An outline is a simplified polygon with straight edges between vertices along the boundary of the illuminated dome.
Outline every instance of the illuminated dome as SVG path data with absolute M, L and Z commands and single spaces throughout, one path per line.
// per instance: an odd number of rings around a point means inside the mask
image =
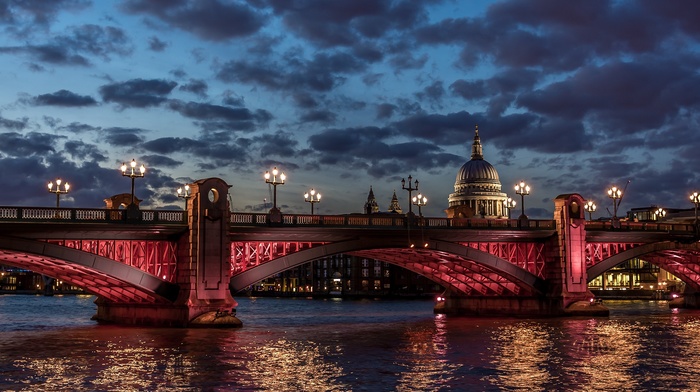
M 490 163 L 484 160 L 482 146 L 480 142 L 479 131 L 477 125 L 471 151 L 471 159 L 462 166 L 457 174 L 453 193 L 448 197 L 449 207 L 446 211 L 449 217 L 475 217 L 498 218 L 507 217 L 507 211 L 504 207 L 503 202 L 507 198 L 506 194 L 501 192 L 501 185 L 498 173 Z

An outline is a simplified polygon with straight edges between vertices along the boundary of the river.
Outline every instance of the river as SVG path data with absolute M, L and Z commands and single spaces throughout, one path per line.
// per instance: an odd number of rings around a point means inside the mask
M 260 298 L 239 298 L 238 316 L 245 325 L 239 329 L 169 329 L 100 325 L 89 319 L 97 310 L 92 296 L 60 296 L 0 295 L 0 391 L 497 391 L 504 390 L 551 391 L 658 391 L 697 390 L 700 383 L 700 310 L 670 310 L 665 301 L 605 301 L 611 312 L 608 318 L 549 318 L 545 319 L 449 317 L 432 313 L 433 302 L 420 300 L 328 300 Z

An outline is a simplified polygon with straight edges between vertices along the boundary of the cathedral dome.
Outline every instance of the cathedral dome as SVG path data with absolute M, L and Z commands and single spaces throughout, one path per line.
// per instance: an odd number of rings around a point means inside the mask
M 487 218 L 502 218 L 508 215 L 503 203 L 507 198 L 506 194 L 501 192 L 501 182 L 497 171 L 488 161 L 484 160 L 482 147 L 479 136 L 478 127 L 476 128 L 471 150 L 471 159 L 462 166 L 457 174 L 453 193 L 449 195 L 448 200 L 449 207 L 446 211 L 449 217 L 464 217 L 479 216 Z
M 495 168 L 488 162 L 482 159 L 472 159 L 464 164 L 460 169 L 457 175 L 455 185 L 457 186 L 462 184 L 477 183 L 487 183 L 500 184 L 499 176 Z

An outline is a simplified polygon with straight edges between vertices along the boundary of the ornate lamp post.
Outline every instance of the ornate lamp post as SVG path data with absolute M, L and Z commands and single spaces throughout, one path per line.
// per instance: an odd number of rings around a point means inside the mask
M 516 205 L 516 201 L 509 197 L 507 199 L 503 201 L 504 207 L 506 208 L 507 212 L 508 219 L 511 219 L 511 211 Z
M 129 206 L 135 205 L 134 202 L 134 184 L 135 178 L 140 178 L 144 177 L 146 169 L 143 163 L 137 170 L 137 164 L 133 158 L 129 166 L 124 162 L 121 167 L 122 175 L 131 178 L 131 202 Z
M 64 194 L 69 192 L 70 186 L 67 182 L 63 183 L 63 189 L 61 189 L 62 180 L 60 179 L 56 179 L 55 182 L 56 187 L 54 189 L 54 182 L 49 182 L 48 185 L 48 191 L 56 194 L 56 208 L 59 208 L 60 199 L 60 194 Z
M 304 194 L 304 198 L 305 202 L 307 202 L 311 204 L 311 215 L 314 215 L 314 205 L 315 203 L 319 203 L 321 200 L 321 194 L 316 192 L 313 188 L 310 191 Z
M 696 192 L 693 192 L 690 196 L 690 201 L 694 204 L 695 208 L 695 215 L 694 224 L 697 228 L 698 222 L 698 207 L 700 204 L 700 193 Z
M 614 209 L 613 216 L 613 220 L 617 220 L 617 208 L 619 204 L 620 200 L 622 196 L 622 191 L 618 188 L 616 186 L 612 186 L 607 192 L 609 197 L 613 200 L 613 205 Z
M 589 200 L 585 203 L 584 207 L 585 211 L 587 211 L 589 214 L 589 221 L 592 221 L 592 212 L 594 212 L 595 211 L 597 207 L 595 203 L 591 200 Z
M 418 190 L 419 181 L 415 179 L 415 187 L 413 187 L 412 181 L 412 177 L 410 174 L 408 177 L 408 187 L 406 187 L 406 183 L 405 179 L 402 178 L 401 182 L 402 184 L 402 189 L 407 190 L 409 195 L 409 201 L 413 199 L 412 198 L 411 195 L 412 191 Z M 413 204 L 409 203 L 409 215 L 413 215 L 412 210 L 412 205 Z
M 422 217 L 422 212 L 421 207 L 427 205 L 427 197 L 423 196 L 420 192 L 418 195 L 413 197 L 412 200 L 412 204 L 418 206 L 419 212 L 419 216 Z
M 529 195 L 531 189 L 529 185 L 527 185 L 524 181 L 520 181 L 519 183 L 515 185 L 515 193 L 521 195 L 521 208 L 522 212 L 519 218 L 520 219 L 527 219 L 525 212 L 524 200 L 524 196 Z
M 187 184 L 183 187 L 181 187 L 177 189 L 177 195 L 179 198 L 183 198 L 185 201 L 185 210 L 187 210 L 187 200 L 191 197 L 190 192 L 190 188 Z
M 654 211 L 655 220 L 661 220 L 666 215 L 666 211 L 662 208 L 658 208 L 658 209 Z
M 276 167 L 274 167 L 271 172 L 267 170 L 264 175 L 265 182 L 273 186 L 273 207 L 269 212 L 278 212 L 276 201 L 276 187 L 279 185 L 284 185 L 286 178 L 285 173 L 280 173 Z

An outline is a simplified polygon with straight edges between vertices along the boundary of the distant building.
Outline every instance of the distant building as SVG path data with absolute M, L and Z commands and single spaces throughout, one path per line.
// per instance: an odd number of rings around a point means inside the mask
M 362 258 L 342 254 L 338 254 L 320 259 L 282 272 L 252 286 L 249 294 L 253 296 L 317 296 L 370 297 L 431 297 L 444 291 L 442 287 L 423 276 L 398 266 L 378 260 Z
M 389 207 L 387 211 L 391 213 L 396 213 L 401 214 L 402 210 L 399 204 L 398 199 L 394 190 L 392 198 Z
M 471 159 L 462 166 L 457 174 L 453 193 L 448 196 L 448 207 L 445 211 L 448 218 L 469 218 L 473 217 L 490 218 L 508 218 L 508 212 L 504 204 L 508 196 L 501 191 L 501 184 L 498 173 L 494 167 L 484 158 L 477 125 L 471 149 Z
M 378 213 L 379 211 L 379 207 L 377 202 L 373 191 L 372 186 L 370 186 L 369 195 L 368 193 L 367 201 L 364 206 L 364 212 L 367 214 Z

